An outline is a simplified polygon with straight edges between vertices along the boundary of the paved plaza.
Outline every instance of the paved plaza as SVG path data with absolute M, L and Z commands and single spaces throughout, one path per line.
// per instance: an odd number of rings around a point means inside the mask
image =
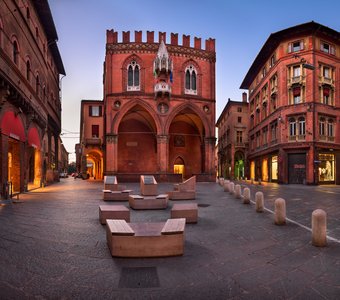
M 24 194 L 13 203 L 0 206 L 0 299 L 340 299 L 340 186 L 330 186 L 277 185 L 273 184 L 260 185 L 240 184 L 251 188 L 252 196 L 259 190 L 264 192 L 266 212 L 256 214 L 254 204 L 246 205 L 228 193 L 216 183 L 197 183 L 197 201 L 199 208 L 199 219 L 197 224 L 187 224 L 185 231 L 185 246 L 184 255 L 179 257 L 138 259 L 112 258 L 106 243 L 105 227 L 98 221 L 98 206 L 103 203 L 102 196 L 103 182 L 67 178 L 59 183 Z M 317 208 L 323 208 L 328 214 L 328 247 L 318 248 L 311 245 L 310 223 L 312 211 Z M 164 221 L 169 218 L 171 206 L 175 203 L 171 201 L 167 210 L 131 211 L 131 221 Z M 274 226 L 272 211 L 274 201 L 278 196 L 286 199 L 287 217 L 293 221 L 284 226 Z M 158 191 L 162 193 L 173 189 L 171 184 L 159 184 Z M 127 183 L 128 188 L 139 194 L 139 183 Z M 114 203 L 128 205 L 127 201 Z

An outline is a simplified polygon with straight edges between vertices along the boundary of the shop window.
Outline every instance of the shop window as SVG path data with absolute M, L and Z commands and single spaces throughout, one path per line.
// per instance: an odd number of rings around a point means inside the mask
M 271 180 L 278 180 L 278 156 L 273 156 L 271 159 Z
M 326 182 L 333 181 L 335 180 L 334 165 L 335 165 L 334 160 L 335 162 L 334 154 L 324 154 L 320 153 L 319 156 L 319 162 L 320 160 L 318 171 L 319 178 L 319 182 Z

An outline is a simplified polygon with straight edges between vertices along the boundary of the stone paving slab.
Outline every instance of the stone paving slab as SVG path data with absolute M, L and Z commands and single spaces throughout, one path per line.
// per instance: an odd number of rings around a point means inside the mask
M 98 223 L 98 206 L 103 204 L 101 189 L 103 181 L 76 180 L 68 178 L 57 184 L 21 195 L 19 202 L 0 207 L 0 299 L 7 299 L 224 299 L 340 299 L 340 243 L 330 242 L 326 249 L 311 246 L 311 233 L 295 224 L 289 223 L 285 226 L 274 226 L 273 215 L 268 212 L 256 213 L 253 205 L 245 205 L 228 193 L 224 192 L 222 187 L 215 183 L 197 183 L 197 198 L 200 220 L 197 224 L 186 224 L 184 255 L 180 257 L 141 259 L 112 258 L 106 243 L 105 227 Z M 329 232 L 336 236 L 340 221 L 340 205 L 336 198 L 340 189 L 329 189 L 333 193 L 325 193 L 326 188 L 306 187 L 302 188 L 269 186 L 251 186 L 252 193 L 261 189 L 267 198 L 264 206 L 271 207 L 274 198 L 282 192 L 289 201 L 288 218 L 297 217 L 307 227 L 310 208 L 303 195 L 313 195 L 313 200 L 327 209 L 338 210 L 330 212 Z M 174 202 L 170 201 L 168 209 L 160 211 L 131 211 L 131 222 L 163 222 L 169 218 L 171 208 Z M 158 184 L 159 193 L 166 192 L 173 184 Z M 139 193 L 139 184 L 128 183 L 126 187 Z M 332 195 L 325 199 L 325 194 Z

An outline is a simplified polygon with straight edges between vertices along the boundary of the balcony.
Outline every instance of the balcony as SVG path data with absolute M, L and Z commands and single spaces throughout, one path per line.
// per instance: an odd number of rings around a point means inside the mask
M 322 85 L 329 85 L 333 87 L 334 87 L 334 80 L 331 78 L 326 77 L 324 76 L 320 76 L 319 79 L 319 83 Z
M 301 75 L 299 76 L 295 76 L 288 79 L 288 85 L 291 86 L 295 84 L 299 84 L 301 85 L 305 83 L 305 76 L 301 76 Z
M 94 137 L 92 138 L 86 138 L 85 141 L 85 146 L 91 145 L 100 146 L 101 144 L 101 139 L 99 138 Z
M 168 83 L 164 82 L 159 82 L 161 83 L 156 83 L 154 87 L 155 96 L 157 97 L 158 95 L 162 96 L 165 95 L 170 96 L 171 94 L 171 87 Z

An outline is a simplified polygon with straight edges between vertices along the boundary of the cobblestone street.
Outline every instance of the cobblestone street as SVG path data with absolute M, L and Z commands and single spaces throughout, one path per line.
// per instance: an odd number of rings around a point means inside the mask
M 271 212 L 256 213 L 253 204 L 245 205 L 228 193 L 224 192 L 222 187 L 215 183 L 197 183 L 197 200 L 199 207 L 199 220 L 197 224 L 187 224 L 185 231 L 185 251 L 182 257 L 139 259 L 112 258 L 106 243 L 105 228 L 98 220 L 98 206 L 103 203 L 101 191 L 103 187 L 103 182 L 69 179 L 62 179 L 60 183 L 20 195 L 19 201 L 0 206 L 0 293 L 2 299 L 205 299 L 340 299 L 340 242 L 340 218 L 339 187 L 329 186 L 276 185 L 272 184 L 251 186 L 253 200 L 255 191 L 264 191 L 266 208 L 273 210 L 273 202 L 278 196 L 287 200 L 287 217 L 302 225 L 310 227 L 311 212 L 318 207 L 324 209 L 328 215 L 328 235 L 335 239 L 324 248 L 311 246 L 311 232 L 295 223 L 288 222 L 286 226 L 275 226 Z M 131 221 L 164 221 L 170 216 L 171 200 L 167 210 L 131 211 Z M 159 184 L 159 193 L 173 189 L 171 184 Z M 127 187 L 139 194 L 139 184 L 128 182 Z M 117 203 L 127 205 L 127 201 Z

